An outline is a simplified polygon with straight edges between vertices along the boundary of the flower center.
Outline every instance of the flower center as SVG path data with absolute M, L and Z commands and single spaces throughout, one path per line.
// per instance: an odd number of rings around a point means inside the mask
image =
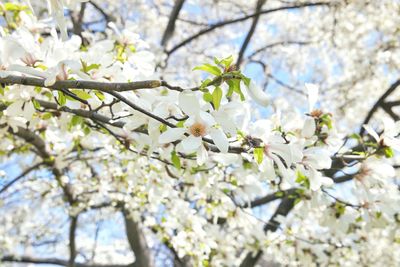
M 197 122 L 190 126 L 189 131 L 193 136 L 198 137 L 202 137 L 206 135 L 206 126 L 203 124 L 199 122 Z

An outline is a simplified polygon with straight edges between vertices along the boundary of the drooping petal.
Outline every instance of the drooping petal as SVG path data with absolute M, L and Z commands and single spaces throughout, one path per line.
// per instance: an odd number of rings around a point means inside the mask
M 261 90 L 262 89 L 253 82 L 250 82 L 250 86 L 248 88 L 248 92 L 251 98 L 258 104 L 262 106 L 267 106 L 269 103 L 270 102 L 269 97 L 265 92 Z
M 229 148 L 229 142 L 227 137 L 224 132 L 220 128 L 216 129 L 217 128 L 213 128 L 209 130 L 209 134 L 218 148 L 222 153 L 227 153 Z
M 314 118 L 310 117 L 309 117 L 305 120 L 303 128 L 301 133 L 303 137 L 307 138 L 311 138 L 315 133 L 316 128 L 316 124 Z
M 186 131 L 186 129 L 182 128 L 168 128 L 166 131 L 159 136 L 159 143 L 164 144 L 173 142 L 183 137 L 183 136 Z
M 318 95 L 319 89 L 315 84 L 307 83 L 305 85 L 307 92 L 308 96 L 309 110 L 311 112 L 313 110 L 318 99 Z
M 315 191 L 319 189 L 321 187 L 322 183 L 322 177 L 320 173 L 316 170 L 314 168 L 310 168 L 309 173 L 308 179 L 309 177 L 310 186 L 311 190 Z
M 197 151 L 197 156 L 196 160 L 198 165 L 203 165 L 205 163 L 208 158 L 208 154 L 206 149 L 205 149 L 204 145 L 200 145 Z
M 179 94 L 179 106 L 182 110 L 185 113 L 190 116 L 194 116 L 199 114 L 200 109 L 200 105 L 198 100 L 193 92 L 183 92 Z
M 379 142 L 380 141 L 380 137 L 379 136 L 373 128 L 368 125 L 363 125 L 364 128 L 368 133 L 369 134 L 377 141 L 375 142 Z
M 185 151 L 189 153 L 192 152 L 196 151 L 201 145 L 202 144 L 202 140 L 201 137 L 196 137 L 192 135 L 190 135 L 182 140 L 182 146 Z

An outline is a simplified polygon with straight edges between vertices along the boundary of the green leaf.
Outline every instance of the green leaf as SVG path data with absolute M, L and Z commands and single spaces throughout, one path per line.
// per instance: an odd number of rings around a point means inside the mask
M 103 93 L 99 91 L 94 91 L 95 94 L 100 101 L 104 101 L 105 97 Z
M 232 80 L 228 80 L 227 82 L 229 86 L 228 96 L 229 96 L 234 92 L 238 94 L 239 94 L 241 101 L 244 101 L 245 99 L 244 95 L 241 90 L 240 85 L 240 80 L 238 79 L 230 79 Z
M 71 126 L 75 126 L 81 124 L 83 122 L 83 118 L 82 118 L 79 116 L 74 115 L 71 120 Z
M 384 154 L 386 158 L 392 158 L 394 156 L 394 152 L 392 148 L 388 147 L 384 147 L 383 150 Z
M 73 93 L 78 97 L 84 100 L 87 100 L 91 98 L 92 96 L 88 93 L 82 90 L 76 89 L 72 89 L 71 92 Z
M 203 97 L 204 101 L 208 102 L 212 102 L 213 100 L 213 95 L 209 92 L 205 92 L 203 95 Z
M 253 154 L 254 152 L 254 157 L 257 163 L 260 164 L 261 164 L 263 160 L 264 150 L 262 147 L 256 147 L 258 148 L 254 148 Z
M 242 74 L 241 77 L 245 85 L 248 87 L 250 86 L 251 79 Z
M 212 100 L 215 110 L 218 110 L 220 106 L 220 104 L 222 97 L 223 93 L 221 88 L 219 86 L 215 88 L 212 94 Z
M 201 70 L 207 72 L 216 76 L 218 76 L 222 74 L 222 71 L 216 66 L 211 65 L 206 63 L 207 64 L 200 65 L 202 66 L 198 66 L 192 69 L 194 70 L 192 71 L 197 70 Z
M 304 186 L 308 189 L 310 188 L 310 183 L 308 177 L 304 175 L 304 174 L 299 171 L 297 171 L 297 176 L 295 182 L 296 182 Z
M 181 164 L 179 156 L 177 155 L 175 151 L 172 151 L 171 154 L 171 160 L 173 164 L 175 167 L 176 168 L 179 170 L 181 169 Z
M 185 121 L 183 120 L 181 121 L 179 121 L 176 125 L 176 127 L 183 128 L 184 126 Z
M 361 140 L 361 136 L 359 134 L 355 133 L 354 133 L 350 135 L 349 138 L 359 140 Z
M 220 63 L 221 64 L 225 66 L 227 68 L 229 68 L 231 65 L 233 61 L 233 57 L 232 55 L 228 57 L 221 60 Z
M 43 120 L 47 120 L 51 118 L 52 118 L 53 115 L 51 114 L 53 113 L 47 112 L 43 114 L 42 117 Z
M 200 86 L 200 89 L 202 89 L 208 86 L 208 84 L 213 80 L 209 79 L 205 79 L 207 80 L 204 80 Z
M 33 107 L 34 105 L 35 109 L 39 109 L 41 107 L 39 103 L 39 102 L 34 99 L 32 99 Z
M 58 96 L 57 100 L 60 105 L 63 106 L 66 104 L 66 97 L 64 93 L 60 91 L 58 91 Z

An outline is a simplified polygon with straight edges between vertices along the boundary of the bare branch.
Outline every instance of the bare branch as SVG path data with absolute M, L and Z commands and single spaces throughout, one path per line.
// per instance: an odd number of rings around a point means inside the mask
M 328 6 L 331 4 L 324 2 L 317 2 L 313 3 L 304 3 L 296 5 L 290 6 L 284 6 L 260 11 L 255 13 L 231 20 L 224 21 L 211 25 L 207 28 L 202 30 L 195 34 L 189 37 L 176 45 L 171 49 L 167 51 L 168 56 L 173 53 L 182 47 L 186 45 L 192 41 L 218 28 L 224 27 L 224 26 L 241 22 L 254 17 L 257 16 L 272 13 L 279 11 L 286 10 L 303 8 L 307 7 L 324 6 Z
M 172 37 L 175 28 L 175 24 L 181 10 L 185 1 L 186 0 L 176 0 L 168 21 L 167 27 L 164 32 L 161 43 L 162 46 L 165 46 L 170 38 Z
M 126 231 L 126 235 L 128 239 L 129 244 L 135 256 L 135 261 L 132 267 L 141 267 L 145 266 L 148 267 L 152 267 L 153 263 L 150 254 L 150 249 L 148 248 L 144 237 L 137 222 L 132 219 L 130 214 L 128 210 L 123 209 L 122 211 L 124 219 Z
M 7 183 L 4 187 L 0 189 L 0 194 L 2 194 L 4 192 L 15 183 L 24 177 L 32 171 L 36 169 L 42 165 L 44 164 L 44 162 L 40 162 L 30 167 L 25 170 L 19 175 L 11 181 Z
M 23 256 L 10 255 L 0 258 L 0 262 L 8 262 L 23 263 L 40 264 L 44 264 L 55 265 L 64 266 L 68 267 L 69 262 L 68 261 L 56 258 L 38 258 L 27 256 Z M 76 262 L 75 267 L 133 267 L 133 264 L 89 264 L 77 263 Z
M 261 14 L 260 13 L 261 10 L 263 5 L 265 4 L 266 0 L 258 0 L 256 6 L 255 13 L 258 14 L 254 16 L 253 19 L 252 24 L 242 45 L 240 49 L 238 57 L 236 63 L 237 67 L 239 67 L 242 61 L 243 57 L 244 54 L 256 29 L 259 19 Z
M 400 87 L 400 79 L 399 79 L 393 83 L 388 89 L 377 101 L 370 110 L 367 115 L 362 124 L 368 124 L 372 117 L 379 107 L 381 107 L 386 99 L 388 97 L 396 90 L 399 85 Z M 365 132 L 365 130 L 362 126 L 360 129 L 360 135 L 363 135 Z
M 68 267 L 76 267 L 75 263 L 75 259 L 77 254 L 76 247 L 76 232 L 78 220 L 78 216 L 72 216 L 71 219 L 69 233 L 69 241 L 70 257 Z

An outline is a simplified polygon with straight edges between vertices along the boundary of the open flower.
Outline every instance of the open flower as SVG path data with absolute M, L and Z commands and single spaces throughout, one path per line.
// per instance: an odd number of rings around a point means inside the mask
M 200 105 L 196 97 L 193 93 L 188 93 L 184 92 L 179 95 L 179 106 L 185 114 L 186 114 L 190 117 L 185 121 L 183 128 L 170 128 L 159 136 L 159 142 L 160 144 L 170 143 L 182 139 L 181 146 L 184 152 L 189 153 L 197 151 L 198 155 L 204 155 L 205 149 L 202 143 L 202 138 L 207 136 L 211 137 L 215 144 L 222 153 L 228 153 L 229 143 L 227 137 L 221 128 L 217 127 L 216 122 L 213 116 L 207 112 L 201 110 Z
M 317 171 L 324 169 L 330 169 L 332 161 L 330 157 L 329 151 L 325 149 L 317 147 L 311 147 L 303 151 L 303 158 L 302 162 L 304 167 L 303 169 L 302 166 L 299 166 L 301 172 L 305 174 L 309 179 L 311 191 L 312 190 L 314 191 L 319 189 L 322 185 L 326 186 L 330 186 L 333 184 L 333 180 L 331 178 L 323 176 L 321 172 Z
M 368 125 L 363 125 L 364 129 L 375 139 L 377 143 L 383 146 L 387 146 L 394 149 L 395 150 L 400 152 L 400 141 L 397 137 L 400 133 L 400 121 L 394 122 L 390 120 L 384 120 L 384 129 L 383 133 L 379 136 L 375 130 L 371 127 Z

